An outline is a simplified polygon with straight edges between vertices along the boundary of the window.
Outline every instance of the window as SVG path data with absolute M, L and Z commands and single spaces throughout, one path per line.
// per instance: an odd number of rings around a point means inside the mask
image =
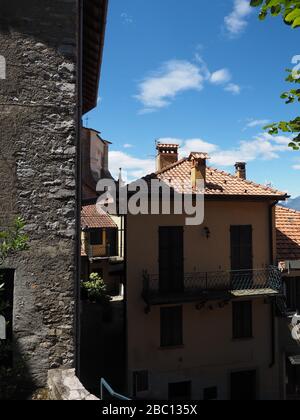
M 204 389 L 203 394 L 203 399 L 204 401 L 208 401 L 217 400 L 218 398 L 218 391 L 217 387 L 212 387 Z
M 231 401 L 253 401 L 257 400 L 257 376 L 256 371 L 245 371 L 243 372 L 237 372 L 231 374 Z
M 102 245 L 103 243 L 103 229 L 92 229 L 89 231 L 90 235 L 90 245 Z
M 292 278 L 285 278 L 286 290 L 287 304 L 288 310 L 293 312 L 300 311 L 300 277 L 296 277 Z
M 1 294 L 1 298 L 5 304 L 5 308 L 2 312 L 7 323 L 6 330 L 6 339 L 5 343 L 9 346 L 12 342 L 13 336 L 13 315 L 14 293 L 14 270 L 6 269 L 0 269 L 0 284 L 4 284 Z M 0 352 L 0 366 L 12 367 L 13 363 L 13 354 L 11 349 L 7 352 Z
M 190 382 L 170 383 L 169 386 L 169 400 L 186 401 L 191 400 L 191 382 L 189 381 Z
M 134 372 L 133 375 L 133 382 L 134 396 L 136 396 L 138 392 L 139 393 L 148 391 L 149 387 L 149 376 L 148 371 L 140 371 L 138 372 Z
M 252 226 L 250 225 L 241 226 L 237 225 L 238 226 L 231 226 L 230 232 L 231 240 L 231 270 L 252 270 L 253 266 L 253 253 Z
M 179 346 L 183 344 L 183 323 L 182 306 L 175 307 L 161 308 L 160 314 L 161 332 L 161 347 L 166 347 Z
M 242 302 L 232 302 L 233 316 L 233 338 L 236 339 L 252 338 L 252 301 L 244 301 Z

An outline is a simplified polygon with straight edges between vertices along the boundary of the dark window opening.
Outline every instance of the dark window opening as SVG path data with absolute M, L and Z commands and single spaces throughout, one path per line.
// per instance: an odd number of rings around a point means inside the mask
M 108 251 L 108 255 L 112 257 L 118 256 L 118 230 L 114 228 L 110 228 L 106 230 L 106 235 L 107 235 L 106 239 Z
M 286 360 L 286 374 L 287 380 L 286 389 L 287 399 L 290 400 L 300 400 L 300 365 L 292 365 L 292 364 L 288 357 Z
M 148 371 L 140 371 L 138 372 L 134 372 L 133 375 L 133 382 L 134 396 L 135 396 L 139 393 L 148 391 L 149 387 L 149 376 Z
M 12 366 L 13 358 L 12 350 L 9 349 L 13 336 L 13 310 L 14 288 L 14 270 L 4 269 L 0 271 L 0 284 L 4 284 L 4 286 L 1 290 L 3 291 L 0 292 L 1 300 L 5 305 L 2 315 L 4 316 L 7 324 L 6 327 L 6 340 L 0 341 L 0 366 L 10 367 Z M 8 346 L 9 351 L 1 352 L 1 346 Z
M 173 293 L 182 293 L 184 289 L 184 234 L 183 227 L 159 227 L 159 286 L 160 292 L 164 294 Z
M 191 383 L 192 382 L 188 381 L 186 382 L 174 383 L 170 383 L 169 386 L 169 400 L 186 401 L 191 400 Z
M 90 245 L 95 246 L 99 245 L 103 245 L 103 229 L 92 229 L 89 231 L 90 237 Z
M 286 278 L 285 281 L 286 288 L 287 306 L 288 310 L 292 312 L 297 312 L 297 310 L 300 314 L 300 277 L 293 277 L 291 278 Z
M 253 255 L 252 236 L 252 225 L 238 225 L 236 226 L 231 226 L 231 270 L 252 270 L 253 266 L 252 255 Z
M 253 334 L 252 317 L 252 301 L 244 301 L 242 302 L 232 302 L 233 322 L 233 339 L 241 339 L 252 338 Z
M 257 378 L 256 375 L 256 371 L 247 371 L 243 372 L 231 373 L 231 401 L 255 401 L 257 398 L 257 386 L 256 382 Z
M 208 401 L 217 400 L 218 398 L 218 388 L 216 387 L 212 387 L 204 389 L 203 394 L 203 399 L 204 401 Z
M 178 346 L 183 345 L 183 311 L 181 306 L 173 307 L 161 308 L 160 314 L 161 340 L 161 347 L 167 347 Z

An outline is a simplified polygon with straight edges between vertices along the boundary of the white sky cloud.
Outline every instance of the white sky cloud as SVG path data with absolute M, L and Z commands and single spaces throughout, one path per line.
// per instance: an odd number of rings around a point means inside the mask
M 210 78 L 210 82 L 217 85 L 226 83 L 230 81 L 231 79 L 231 75 L 228 69 L 221 69 L 211 74 Z
M 224 89 L 224 90 L 233 94 L 234 95 L 239 95 L 241 92 L 241 87 L 238 85 L 234 83 L 231 83 L 227 85 Z
M 300 159 L 296 159 L 297 163 L 296 163 L 291 167 L 295 170 L 300 170 Z
M 133 148 L 133 145 L 128 143 L 127 143 L 122 146 L 126 149 L 128 149 Z
M 189 139 L 169 138 L 160 138 L 159 141 L 163 143 L 172 143 L 181 145 L 180 150 L 180 158 L 189 156 L 190 153 L 196 151 L 209 153 L 210 157 L 210 164 L 216 167 L 228 167 L 233 168 L 233 165 L 238 161 L 250 162 L 258 159 L 264 161 L 278 159 L 280 154 L 291 150 L 288 146 L 290 139 L 284 136 L 278 136 L 274 137 L 266 133 L 262 133 L 248 140 L 241 140 L 236 147 L 229 149 L 222 149 L 216 144 L 208 142 L 200 138 Z M 110 169 L 113 175 L 117 177 L 119 173 L 119 168 L 123 169 L 123 178 L 128 181 L 132 181 L 151 173 L 155 172 L 155 158 L 137 158 L 127 153 L 120 151 L 111 151 L 109 155 Z M 293 166 L 295 170 L 300 170 L 300 163 Z
M 265 126 L 270 123 L 270 120 L 266 119 L 249 119 L 247 125 L 246 123 L 245 129 L 250 128 L 262 127 Z
M 117 178 L 119 173 L 119 169 L 122 168 L 123 176 L 124 180 L 132 181 L 155 171 L 155 159 L 150 159 L 137 158 L 121 151 L 110 151 L 109 154 L 109 167 L 111 172 L 113 176 Z
M 248 18 L 252 11 L 249 0 L 234 0 L 234 4 L 232 12 L 224 18 L 225 26 L 227 30 L 231 36 L 236 36 L 244 31 L 248 24 L 247 18 Z
M 121 14 L 121 18 L 123 23 L 126 24 L 131 24 L 135 21 L 133 21 L 133 17 L 127 13 L 125 13 L 125 12 Z
M 205 82 L 209 82 L 215 85 L 223 85 L 229 82 L 232 77 L 230 71 L 224 68 L 211 73 L 207 65 L 199 53 L 200 52 L 196 52 L 195 57 L 195 63 L 184 60 L 171 60 L 164 63 L 159 70 L 151 74 L 139 83 L 138 88 L 139 93 L 134 97 L 144 106 L 139 112 L 140 115 L 151 113 L 170 105 L 177 95 L 186 91 L 200 91 L 203 89 Z M 225 89 L 234 94 L 240 93 L 240 86 L 231 83 Z
M 172 60 L 165 63 L 158 72 L 153 74 L 141 82 L 139 86 L 139 93 L 136 97 L 144 106 L 148 112 L 154 109 L 162 108 L 168 106 L 175 96 L 182 92 L 190 90 L 200 90 L 203 88 L 204 76 L 202 75 L 199 67 L 187 61 Z

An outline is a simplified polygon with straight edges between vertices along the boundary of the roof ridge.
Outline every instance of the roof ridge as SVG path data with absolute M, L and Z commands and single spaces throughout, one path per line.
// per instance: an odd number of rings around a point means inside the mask
M 294 209 L 280 205 L 277 205 L 276 207 L 289 212 L 292 213 L 294 213 L 299 214 L 300 217 L 300 212 L 299 210 Z
M 283 192 L 277 189 L 266 186 L 265 185 L 254 182 L 247 179 L 243 179 L 236 176 L 228 172 L 215 168 L 211 167 L 207 167 L 207 169 L 212 170 L 221 174 L 226 175 L 233 179 L 243 183 L 257 187 L 259 187 L 264 189 L 267 191 L 284 194 L 288 194 Z
M 189 158 L 185 157 L 176 162 L 167 166 L 161 170 L 160 171 L 156 171 L 153 175 L 158 175 L 164 173 L 169 170 L 172 169 L 177 166 L 185 162 L 186 161 L 188 161 L 188 159 Z

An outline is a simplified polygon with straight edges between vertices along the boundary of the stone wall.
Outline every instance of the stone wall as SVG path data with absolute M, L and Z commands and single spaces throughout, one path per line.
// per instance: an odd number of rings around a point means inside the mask
M 78 122 L 77 93 L 77 35 L 78 31 L 77 0 L 0 0 L 0 54 L 6 58 L 7 80 L 0 80 L 0 225 L 6 227 L 17 214 L 25 219 L 30 242 L 30 249 L 6 263 L 7 267 L 15 269 L 14 314 L 14 345 L 15 357 L 20 356 L 32 385 L 41 386 L 46 385 L 48 368 L 74 367 L 75 341 L 75 314 L 74 303 L 76 298 L 77 258 L 76 198 L 77 160 L 77 126 Z
M 87 391 L 76 376 L 75 374 L 75 370 L 70 369 L 68 370 L 63 370 L 58 369 L 54 370 L 50 370 L 48 376 L 49 400 L 90 400 L 99 401 L 99 399 Z

